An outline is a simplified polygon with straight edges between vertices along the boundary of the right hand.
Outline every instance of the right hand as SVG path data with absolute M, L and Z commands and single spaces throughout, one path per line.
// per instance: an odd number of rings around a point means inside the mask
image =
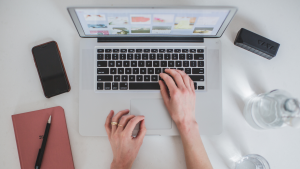
M 173 69 L 166 69 L 165 72 L 167 73 L 161 73 L 160 76 L 165 82 L 165 84 L 161 79 L 159 82 L 162 97 L 166 106 L 167 110 L 179 129 L 182 127 L 189 125 L 197 124 L 195 117 L 195 101 L 196 97 L 195 92 L 194 83 L 188 75 L 182 71 Z M 174 80 L 169 76 L 171 75 L 174 79 Z

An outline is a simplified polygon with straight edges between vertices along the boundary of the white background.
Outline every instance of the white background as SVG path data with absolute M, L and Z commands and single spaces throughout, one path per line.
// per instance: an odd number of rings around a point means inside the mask
M 108 1 L 92 0 L 77 1 L 65 0 L 0 0 L 0 136 L 0 169 L 16 169 L 20 168 L 11 115 L 24 112 L 61 105 L 65 111 L 73 156 L 76 169 L 84 169 L 109 168 L 112 157 L 110 145 L 107 137 L 81 137 L 78 132 L 78 111 L 79 37 L 66 9 L 69 6 L 118 6 L 122 5 L 133 6 L 147 6 L 218 5 L 237 6 L 239 10 L 221 39 L 223 59 L 223 100 L 224 132 L 218 136 L 202 136 L 205 147 L 214 168 L 219 169 L 228 168 L 230 164 L 229 159 L 236 155 L 243 154 L 260 154 L 268 160 L 272 169 L 300 169 L 299 157 L 300 153 L 300 129 L 295 129 L 288 127 L 282 129 L 259 131 L 252 128 L 248 125 L 241 114 L 243 107 L 243 99 L 253 93 L 267 92 L 273 89 L 284 89 L 300 99 L 299 77 L 300 67 L 299 41 L 300 35 L 299 31 L 300 25 L 300 0 L 270 0 L 266 1 L 258 0 L 245 1 L 237 0 L 179 0 L 175 1 L 169 0 L 164 1 L 158 0 L 145 1 L 137 0 L 112 0 Z M 54 39 L 58 43 L 69 79 L 72 88 L 70 92 L 50 99 L 44 97 L 40 82 L 31 52 L 32 46 Z M 186 168 L 182 144 L 180 137 L 164 137 L 150 136 L 146 137 L 132 168 L 139 169 L 170 168 L 179 169 Z M 238 30 L 243 27 L 271 39 L 281 44 L 276 57 L 270 61 L 233 45 L 234 39 Z M 99 119 L 99 123 L 104 123 L 104 119 Z

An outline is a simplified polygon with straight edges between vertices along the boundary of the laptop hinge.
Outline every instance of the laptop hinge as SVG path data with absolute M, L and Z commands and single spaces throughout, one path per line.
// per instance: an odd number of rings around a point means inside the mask
M 202 43 L 204 42 L 204 38 L 202 37 L 98 37 L 97 40 L 97 42 L 187 42 Z

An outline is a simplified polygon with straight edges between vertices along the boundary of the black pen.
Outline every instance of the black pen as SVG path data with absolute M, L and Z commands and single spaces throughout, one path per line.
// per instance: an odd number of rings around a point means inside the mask
M 40 169 L 41 167 L 43 157 L 46 145 L 46 144 L 48 137 L 50 127 L 51 123 L 51 114 L 50 116 L 47 123 L 45 131 L 43 138 L 42 144 L 40 149 L 39 150 L 35 166 L 35 169 Z

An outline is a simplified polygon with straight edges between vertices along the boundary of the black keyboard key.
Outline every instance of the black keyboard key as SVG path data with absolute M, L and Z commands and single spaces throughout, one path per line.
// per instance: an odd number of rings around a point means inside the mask
M 113 52 L 119 52 L 119 49 L 113 49 Z
M 204 53 L 204 49 L 197 49 L 197 53 Z
M 145 61 L 138 61 L 138 66 L 140 67 L 144 67 L 145 65 Z
M 156 54 L 150 54 L 150 60 L 155 60 L 156 58 Z
M 135 49 L 128 49 L 128 52 L 133 53 L 135 52 Z
M 131 61 L 131 67 L 137 67 L 137 61 Z
M 169 53 L 172 53 L 173 51 L 173 49 L 167 49 L 168 54 Z
M 158 76 L 156 75 L 152 75 L 151 77 L 151 81 L 158 81 Z
M 127 60 L 133 60 L 133 54 L 127 54 Z
M 130 65 L 130 61 L 123 61 L 123 66 L 125 67 L 129 67 Z
M 155 74 L 160 74 L 161 72 L 161 68 L 155 68 Z
M 204 58 L 204 54 L 194 54 L 194 60 L 203 60 Z
M 154 68 L 148 68 L 148 74 L 154 74 Z
M 107 67 L 107 61 L 97 61 L 97 67 Z
M 120 90 L 128 90 L 128 83 L 120 83 Z
M 138 81 L 143 81 L 143 76 L 142 75 L 138 75 L 136 76 L 137 80 Z
M 112 75 L 98 75 L 97 77 L 97 81 L 112 81 L 113 80 Z
M 196 91 L 197 89 L 197 83 L 194 82 L 194 87 Z
M 116 68 L 110 68 L 110 74 L 116 74 Z
M 188 49 L 182 49 L 182 52 L 186 52 L 184 53 L 188 52 Z
M 125 74 L 131 74 L 131 68 L 125 68 Z
M 177 70 L 182 70 L 183 72 L 184 68 L 177 68 Z
M 146 74 L 146 68 L 140 68 L 140 74 Z
M 118 54 L 112 54 L 112 60 L 118 60 Z
M 135 81 L 135 75 L 129 75 L 129 81 Z
M 197 65 L 196 61 L 190 61 L 190 66 L 192 67 L 196 67 L 196 63 Z
M 114 81 L 120 81 L 120 75 L 114 75 Z
M 170 60 L 171 59 L 171 55 L 169 54 L 164 54 L 164 59 L 166 60 Z
M 111 52 L 113 50 L 109 49 L 105 49 L 105 52 Z
M 122 67 L 122 61 L 116 61 L 116 67 Z
M 167 67 L 167 61 L 161 61 L 161 67 Z
M 189 61 L 183 61 L 183 67 L 189 67 Z
M 122 80 L 123 81 L 128 81 L 128 75 L 123 75 L 121 76 Z
M 193 54 L 187 54 L 187 60 L 193 60 Z
M 176 67 L 182 67 L 182 61 L 176 61 Z
M 111 54 L 105 54 L 105 60 L 111 60 Z
M 198 86 L 199 91 L 200 90 L 204 90 L 204 86 Z
M 185 60 L 185 54 L 179 54 L 179 60 Z
M 99 53 L 103 53 L 104 51 L 104 49 L 97 49 L 98 54 Z
M 159 83 L 155 82 L 141 83 L 137 83 L 137 82 L 135 83 L 131 82 L 133 83 L 129 83 L 129 90 L 159 90 L 160 88 Z
M 144 75 L 144 81 L 150 81 L 150 75 Z
M 144 52 L 150 52 L 150 49 L 144 49 Z
M 146 67 L 152 67 L 152 61 L 146 61 Z
M 168 61 L 168 67 L 174 67 L 174 61 Z
M 195 81 L 204 81 L 204 76 L 202 75 L 189 75 L 192 80 Z
M 111 83 L 105 83 L 105 90 L 111 90 Z
M 118 74 L 124 74 L 124 68 L 118 68 Z
M 103 90 L 103 83 L 97 83 L 97 90 Z
M 204 61 L 198 61 L 198 67 L 204 67 Z
M 174 52 L 179 53 L 181 52 L 181 49 L 174 49 Z
M 126 53 L 127 53 L 127 49 L 121 49 L 121 52 Z
M 109 61 L 109 67 L 115 67 L 115 61 Z
M 178 54 L 172 54 L 172 60 L 178 60 Z
M 104 55 L 102 54 L 97 54 L 97 59 L 99 60 L 103 60 L 104 59 Z
M 139 74 L 139 68 L 133 68 L 133 74 Z
M 190 49 L 191 54 L 192 53 L 196 53 L 196 49 Z
M 192 70 L 192 74 L 204 74 L 204 68 L 193 68 Z
M 191 68 L 185 68 L 185 73 L 187 74 L 191 74 Z
M 159 67 L 159 61 L 153 61 L 153 67 Z
M 158 52 L 158 49 L 151 49 L 151 52 L 155 53 Z
M 126 54 L 120 54 L 120 60 L 126 60 Z
M 141 60 L 141 54 L 135 54 L 135 60 Z
M 163 60 L 163 54 L 157 54 L 157 60 Z
M 160 52 L 164 53 L 165 51 L 165 49 L 159 49 L 159 53 Z
M 148 54 L 142 54 L 142 60 L 148 60 Z
M 109 68 L 97 68 L 97 74 L 109 74 Z
M 112 90 L 118 90 L 118 83 L 112 83 Z
M 136 52 L 142 52 L 142 49 L 136 49 Z

